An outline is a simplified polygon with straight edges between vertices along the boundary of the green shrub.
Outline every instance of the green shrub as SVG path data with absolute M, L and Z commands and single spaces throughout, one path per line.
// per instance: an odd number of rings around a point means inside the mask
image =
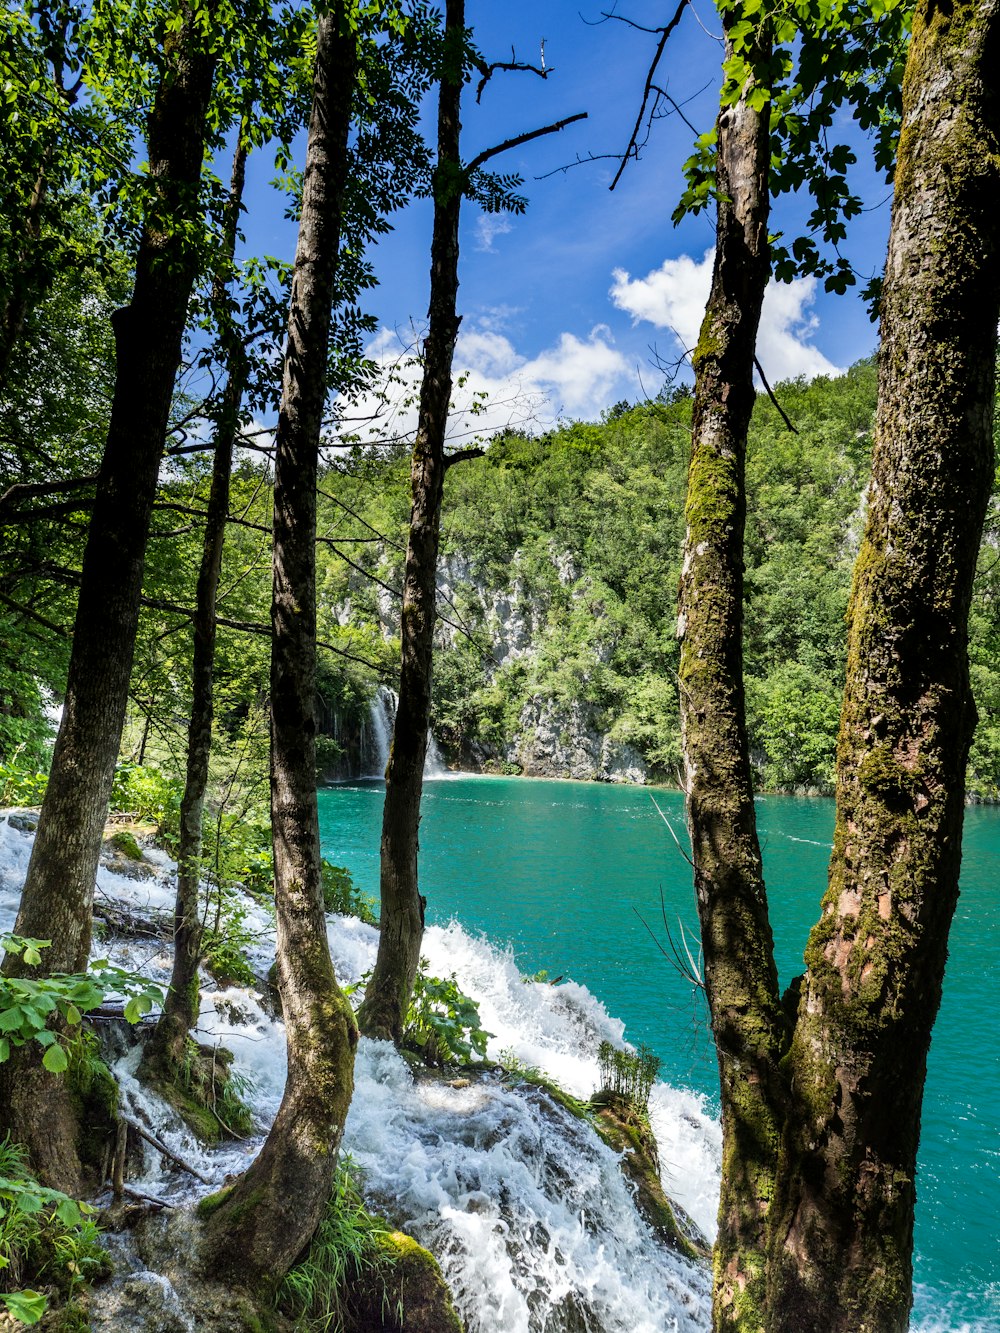
M 7 1136 L 0 1141 L 0 1301 L 13 1317 L 26 1324 L 37 1324 L 47 1308 L 48 1295 L 21 1285 L 26 1280 L 41 1283 L 58 1291 L 68 1301 L 81 1283 L 107 1272 L 107 1257 L 101 1246 L 92 1206 L 77 1202 L 59 1191 L 40 1186 L 27 1167 L 24 1150 Z
M 44 798 L 47 786 L 48 776 L 29 761 L 23 745 L 17 747 L 8 759 L 0 762 L 0 806 L 28 807 L 40 805 Z
M 99 1007 L 109 993 L 126 997 L 124 1015 L 130 1023 L 135 1023 L 156 1004 L 163 1003 L 163 991 L 143 976 L 112 966 L 105 960 L 92 962 L 86 974 L 59 974 L 40 978 L 0 976 L 0 1064 L 8 1059 L 12 1048 L 34 1042 L 44 1050 L 42 1064 L 52 1073 L 64 1072 L 69 1065 L 68 1048 L 79 1033 L 83 1014 Z M 21 956 L 30 968 L 41 963 L 41 951 L 51 943 L 6 934 L 0 937 L 0 951 Z M 51 1019 L 58 1020 L 59 1031 L 48 1026 Z
M 158 834 L 170 851 L 176 851 L 179 834 L 179 817 L 183 785 L 180 779 L 168 776 L 158 769 L 136 764 L 121 764 L 116 768 L 112 791 L 111 810 L 131 814 L 138 820 L 147 820 L 156 824 Z
M 450 1062 L 467 1063 L 476 1058 L 485 1059 L 488 1039 L 492 1034 L 482 1030 L 478 1004 L 460 990 L 453 975 L 446 980 L 426 975 L 427 961 L 422 959 L 416 978 L 403 1033 L 403 1044 L 418 1053 L 428 1064 L 439 1065 Z
M 348 869 L 334 865 L 323 857 L 321 866 L 324 906 L 326 911 L 356 917 L 367 924 L 376 926 L 378 922 L 375 899 L 361 892 L 354 884 Z
M 207 968 L 219 982 L 252 987 L 256 977 L 246 958 L 246 951 L 255 939 L 254 933 L 246 924 L 248 910 L 244 902 L 230 888 L 218 887 L 218 898 L 214 924 L 205 929 L 202 946 Z
M 636 1052 L 618 1049 L 606 1040 L 601 1042 L 598 1051 L 602 1093 L 611 1093 L 623 1099 L 635 1110 L 641 1114 L 647 1114 L 649 1093 L 660 1069 L 660 1060 L 642 1043 Z

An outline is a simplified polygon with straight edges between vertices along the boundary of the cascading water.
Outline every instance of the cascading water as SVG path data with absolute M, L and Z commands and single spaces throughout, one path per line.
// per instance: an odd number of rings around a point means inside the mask
M 365 776 L 383 778 L 388 759 L 396 711 L 398 706 L 398 694 L 388 686 L 380 685 L 372 699 L 369 710 L 369 724 L 362 732 L 362 771 Z M 428 730 L 427 749 L 424 766 L 424 778 L 433 780 L 449 773 L 432 734 Z
M 498 1075 L 476 1080 L 416 1080 L 390 1044 L 361 1040 L 356 1056 L 355 1091 L 344 1139 L 371 1204 L 430 1248 L 440 1261 L 470 1333 L 695 1333 L 710 1329 L 711 1273 L 664 1248 L 643 1221 L 612 1153 L 590 1129 L 530 1084 L 510 1085 Z M 423 949 L 432 975 L 451 976 L 479 1003 L 482 1025 L 491 1035 L 488 1053 L 540 1069 L 576 1096 L 588 1097 L 597 1083 L 596 1047 L 603 1038 L 621 1045 L 624 1028 L 585 987 L 570 982 L 554 985 L 522 978 L 512 956 L 454 924 L 427 929 Z M 258 1131 L 252 1139 L 211 1149 L 200 1146 L 167 1106 L 136 1079 L 137 1048 L 115 1063 L 123 1108 L 212 1183 L 206 1186 L 183 1174 L 147 1145 L 142 1173 L 129 1186 L 176 1209 L 215 1189 L 250 1162 L 280 1104 L 285 1074 L 285 1032 L 251 988 L 216 991 L 207 977 L 198 1036 L 231 1049 L 236 1070 L 248 1080 Z M 108 1237 L 117 1267 L 115 1277 L 92 1292 L 91 1317 L 95 1333 L 148 1333 L 149 1328 L 195 1329 L 199 1319 L 184 1302 L 185 1246 L 158 1260 L 125 1231 Z M 696 1094 L 657 1084 L 649 1101 L 666 1190 L 708 1236 L 714 1232 L 721 1144 L 718 1125 Z M 98 898 L 140 917 L 170 919 L 173 867 L 164 853 L 146 852 L 157 877 L 139 881 L 102 866 L 98 875 Z M 330 916 L 327 932 L 339 980 L 354 983 L 374 964 L 378 933 L 354 918 Z M 12 927 L 33 838 L 30 832 L 11 826 L 0 811 L 0 932 Z M 146 936 L 102 941 L 101 954 L 167 984 L 170 944 Z M 273 960 L 273 920 L 266 908 L 248 898 L 244 923 L 252 940 L 247 960 L 262 978 Z M 919 1322 L 920 1333 L 958 1328 L 945 1316 Z M 975 1324 L 975 1333 L 998 1333 L 992 1324 Z
M 530 1085 L 508 1087 L 498 1076 L 460 1086 L 415 1079 L 392 1045 L 362 1040 L 357 1055 L 354 1098 L 343 1145 L 360 1169 L 371 1202 L 435 1251 L 471 1333 L 696 1333 L 709 1327 L 710 1280 L 707 1270 L 666 1250 L 641 1219 L 612 1152 L 591 1131 Z M 621 1028 L 583 987 L 523 982 L 510 956 L 452 926 L 429 928 L 423 949 L 433 973 L 455 976 L 480 1003 L 494 1056 L 507 1047 L 584 1095 L 594 1090 L 594 1037 L 620 1038 Z M 285 1034 L 251 989 L 206 992 L 198 1032 L 200 1040 L 217 1040 L 234 1052 L 234 1068 L 249 1080 L 260 1134 L 251 1141 L 210 1149 L 200 1146 L 164 1103 L 136 1080 L 137 1049 L 120 1059 L 115 1068 L 125 1109 L 213 1183 L 202 1186 L 147 1147 L 142 1176 L 129 1182 L 136 1192 L 177 1204 L 190 1202 L 245 1168 L 280 1103 L 285 1073 Z M 175 1310 L 181 1327 L 190 1326 L 175 1288 L 122 1238 L 113 1244 L 122 1270 L 112 1283 L 93 1292 L 93 1327 L 118 1333 L 123 1285 Z M 378 932 L 352 918 L 332 917 L 328 933 L 339 979 L 352 983 L 373 965 Z M 24 873 L 32 835 L 0 822 L 0 930 L 10 926 Z M 168 908 L 173 892 L 167 877 L 140 883 L 102 867 L 100 893 L 147 915 Z M 167 980 L 170 946 L 125 938 L 100 945 L 119 963 Z M 693 1170 L 712 1176 L 719 1149 L 717 1128 L 692 1097 L 688 1108 Z M 263 974 L 273 956 L 273 924 L 264 908 L 248 902 L 252 966 Z M 686 1193 L 695 1198 L 703 1188 L 693 1181 Z

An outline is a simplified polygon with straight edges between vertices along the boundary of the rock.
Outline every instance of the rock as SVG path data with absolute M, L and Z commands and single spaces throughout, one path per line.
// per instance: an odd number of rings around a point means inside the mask
M 25 833 L 33 833 L 37 830 L 38 824 L 38 815 L 33 812 L 24 812 L 26 813 L 10 814 L 7 821 L 12 828 Z
M 267 1304 L 255 1302 L 245 1293 L 200 1276 L 201 1225 L 188 1211 L 178 1210 L 143 1216 L 130 1234 L 110 1237 L 117 1269 L 112 1280 L 93 1291 L 90 1312 L 92 1333 L 233 1333 L 291 1333 L 292 1325 Z
M 691 1259 L 705 1259 L 711 1255 L 698 1229 L 691 1224 L 692 1235 L 680 1224 L 690 1222 L 686 1214 L 676 1212 L 660 1183 L 659 1161 L 655 1138 L 646 1116 L 637 1112 L 625 1099 L 606 1090 L 592 1100 L 595 1129 L 602 1139 L 617 1152 L 622 1153 L 621 1170 L 634 1187 L 637 1206 L 658 1236 L 671 1248 Z
M 429 1252 L 404 1233 L 396 1231 L 384 1235 L 379 1244 L 380 1261 L 352 1284 L 345 1300 L 350 1316 L 346 1323 L 347 1333 L 374 1333 L 378 1329 L 389 1333 L 465 1333 L 464 1325 L 455 1309 L 449 1289 L 437 1262 Z
M 647 772 L 644 760 L 633 748 L 611 739 L 598 725 L 592 709 L 583 701 L 562 704 L 552 699 L 533 697 L 522 709 L 520 716 L 521 733 L 508 748 L 505 761 L 518 764 L 527 776 L 562 777 L 593 781 L 645 783 Z

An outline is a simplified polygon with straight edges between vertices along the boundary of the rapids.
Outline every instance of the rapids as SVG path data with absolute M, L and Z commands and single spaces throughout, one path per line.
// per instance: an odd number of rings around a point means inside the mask
M 642 1220 L 611 1152 L 591 1130 L 530 1085 L 508 1086 L 498 1078 L 456 1087 L 440 1081 L 416 1081 L 391 1045 L 362 1040 L 357 1056 L 355 1092 L 343 1146 L 362 1172 L 365 1192 L 372 1204 L 434 1251 L 472 1333 L 694 1333 L 709 1327 L 709 1272 L 662 1247 Z M 522 1063 L 537 1066 L 575 1094 L 587 1097 L 597 1086 L 596 1044 L 603 1038 L 622 1043 L 622 1027 L 583 986 L 525 981 L 509 955 L 453 924 L 428 930 L 424 951 L 433 974 L 455 974 L 462 987 L 479 1001 L 492 1057 L 511 1050 Z M 150 1147 L 132 1188 L 175 1205 L 193 1200 L 247 1166 L 280 1102 L 285 1066 L 283 1028 L 267 1014 L 254 990 L 207 991 L 197 1036 L 218 1041 L 234 1052 L 234 1068 L 250 1081 L 250 1098 L 261 1133 L 250 1141 L 208 1150 L 200 1146 L 166 1106 L 136 1081 L 137 1047 L 115 1064 L 124 1107 L 213 1183 L 209 1188 L 178 1172 Z M 652 1114 L 663 1152 L 667 1188 L 703 1229 L 710 1230 L 719 1150 L 718 1128 L 695 1097 L 659 1087 Z M 168 912 L 173 898 L 169 861 L 154 852 L 161 871 L 155 879 L 137 880 L 101 867 L 98 897 L 149 918 Z M 353 918 L 330 916 L 328 931 L 338 978 L 353 983 L 374 963 L 378 934 Z M 32 838 L 0 822 L 0 930 L 12 925 Z M 95 943 L 96 953 L 166 982 L 170 958 L 162 941 L 125 936 Z M 273 957 L 273 922 L 260 906 L 248 904 L 252 964 L 262 975 Z M 177 1302 L 167 1279 L 146 1269 L 122 1238 L 114 1238 L 117 1258 L 164 1303 Z M 183 1309 L 176 1309 L 177 1326 L 187 1326 Z M 99 1322 L 101 1294 L 94 1298 Z

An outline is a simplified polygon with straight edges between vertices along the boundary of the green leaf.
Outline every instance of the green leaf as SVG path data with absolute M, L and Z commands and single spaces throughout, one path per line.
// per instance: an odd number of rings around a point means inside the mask
M 33 1325 L 39 1322 L 45 1312 L 47 1304 L 47 1296 L 29 1289 L 20 1292 L 0 1294 L 0 1300 L 5 1304 L 12 1315 L 26 1325 Z
M 60 1045 L 56 1044 L 49 1047 L 46 1051 L 42 1062 L 45 1068 L 54 1073 L 64 1072 L 68 1066 L 68 1061 L 64 1050 Z
M 22 1010 L 17 1006 L 13 1006 L 0 1011 L 0 1032 L 11 1032 L 20 1029 L 24 1020 L 24 1015 Z
M 79 1226 L 82 1220 L 80 1209 L 76 1202 L 72 1199 L 67 1197 L 60 1202 L 56 1209 L 56 1215 L 66 1228 L 75 1228 Z

